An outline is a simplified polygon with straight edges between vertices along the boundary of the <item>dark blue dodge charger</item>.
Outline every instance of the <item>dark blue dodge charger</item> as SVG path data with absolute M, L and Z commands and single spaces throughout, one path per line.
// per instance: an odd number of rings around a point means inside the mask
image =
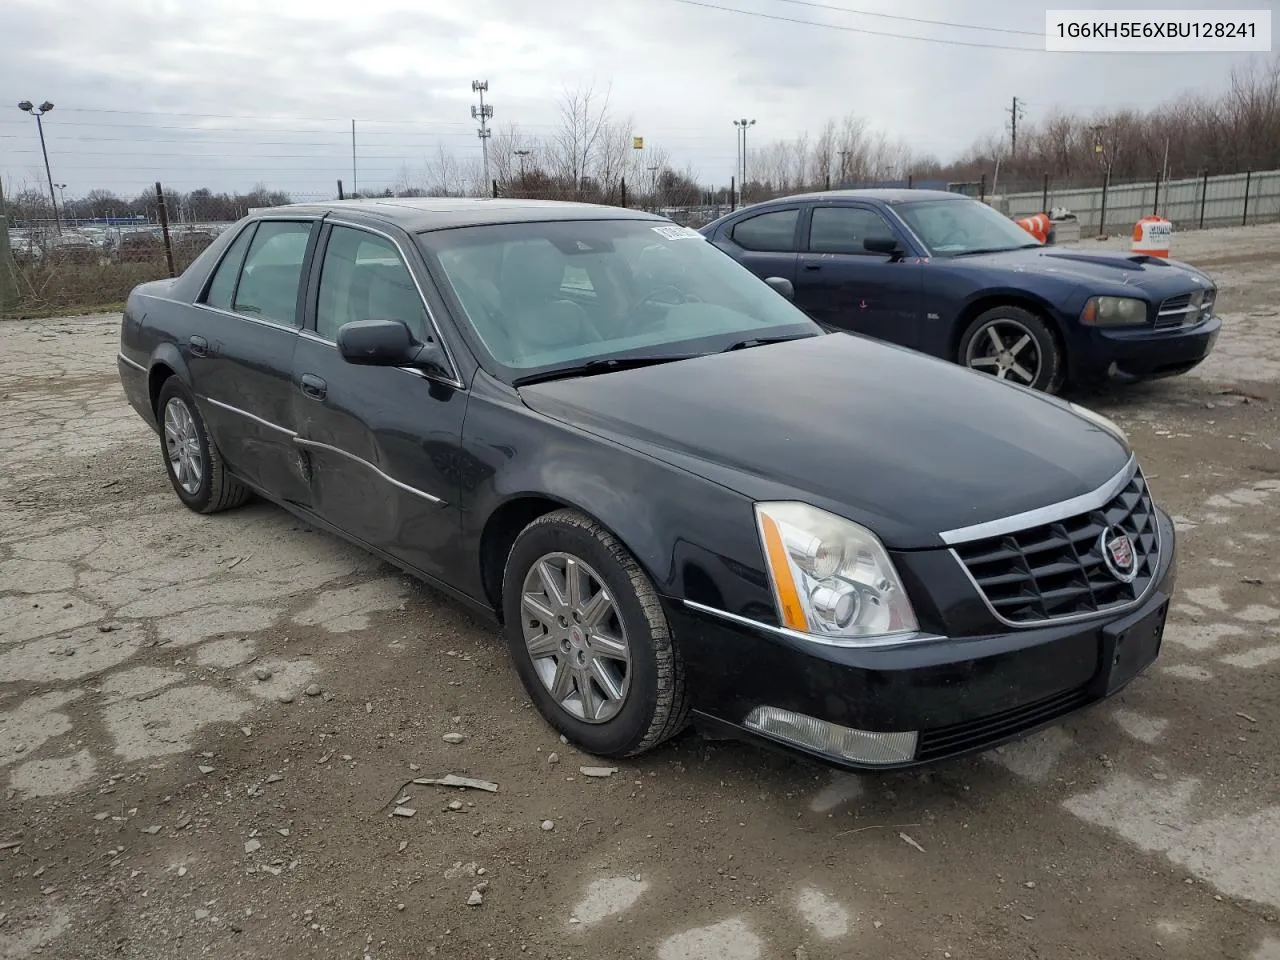
M 826 328 L 860 333 L 931 354 L 1040 390 L 1054 393 L 1064 385 L 1151 379 L 1186 373 L 1210 354 L 1220 330 L 1214 282 L 1201 271 L 1181 262 L 1123 252 L 1044 246 L 1010 219 L 981 202 L 957 194 L 924 190 L 851 190 L 792 196 L 743 208 L 701 228 L 702 234 L 762 278 L 786 280 L 797 305 Z

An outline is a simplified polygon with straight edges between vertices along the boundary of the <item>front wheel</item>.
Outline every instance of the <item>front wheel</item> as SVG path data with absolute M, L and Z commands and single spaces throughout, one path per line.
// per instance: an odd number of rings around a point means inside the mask
M 1062 351 L 1052 330 L 1042 318 L 1022 307 L 1000 306 L 986 311 L 978 316 L 967 329 L 960 342 L 957 361 L 969 368 L 1040 391 L 1055 393 L 1061 386 L 1063 363 Z
M 576 511 L 564 509 L 540 517 L 522 531 L 508 556 L 503 585 L 504 632 L 515 667 L 526 690 L 544 718 L 572 742 L 593 755 L 626 758 L 644 753 L 682 730 L 688 719 L 683 666 L 654 587 L 629 552 L 605 528 Z

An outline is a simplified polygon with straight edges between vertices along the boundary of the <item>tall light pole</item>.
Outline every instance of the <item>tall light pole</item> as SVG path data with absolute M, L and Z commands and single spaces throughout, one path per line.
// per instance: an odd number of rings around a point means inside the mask
M 51 202 L 53 207 L 56 229 L 61 234 L 61 223 L 59 213 L 43 131 L 41 119 L 43 115 L 51 111 L 54 107 L 53 103 L 46 100 L 37 107 L 30 100 L 23 100 L 18 105 L 19 109 L 34 116 L 36 120 L 50 192 Z
M 522 190 L 526 188 L 525 158 L 531 155 L 532 150 L 526 149 L 518 149 L 513 152 L 519 159 L 520 178 Z
M 746 136 L 747 128 L 755 124 L 756 119 L 741 118 L 743 119 L 733 121 L 735 126 L 739 131 L 741 146 L 741 159 L 740 168 L 741 182 L 739 190 L 740 197 L 744 196 L 747 179 L 747 141 Z

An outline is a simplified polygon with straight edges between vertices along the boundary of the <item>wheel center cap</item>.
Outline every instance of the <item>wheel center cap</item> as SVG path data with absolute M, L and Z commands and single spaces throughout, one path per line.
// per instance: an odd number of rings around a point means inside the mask
M 584 641 L 583 633 L 579 627 L 575 626 L 570 629 L 570 640 L 576 645 L 582 645 Z

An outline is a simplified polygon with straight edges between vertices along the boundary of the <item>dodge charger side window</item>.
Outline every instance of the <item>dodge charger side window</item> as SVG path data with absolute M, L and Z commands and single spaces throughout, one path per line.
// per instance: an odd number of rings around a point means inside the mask
M 795 233 L 799 213 L 798 209 L 764 213 L 745 219 L 732 227 L 731 236 L 735 243 L 747 250 L 763 252 L 796 252 Z
M 818 253 L 867 254 L 864 243 L 867 238 L 893 236 L 891 229 L 880 215 L 873 210 L 861 207 L 818 207 L 813 210 L 810 228 L 809 251 Z
M 215 272 L 204 300 L 207 305 L 225 310 L 230 310 L 237 280 L 246 251 L 254 232 L 254 225 L 250 224 L 240 234 L 229 247 Z
M 288 326 L 297 326 L 297 298 L 301 273 L 312 224 L 302 222 L 264 221 L 259 226 L 250 245 L 234 298 L 233 311 Z
M 428 322 L 424 304 L 411 275 L 394 244 L 383 237 L 354 228 L 335 226 L 331 233 L 322 263 L 316 319 L 317 335 L 336 342 L 338 329 L 346 323 L 367 320 L 392 320 L 404 323 L 417 341 L 425 341 Z

